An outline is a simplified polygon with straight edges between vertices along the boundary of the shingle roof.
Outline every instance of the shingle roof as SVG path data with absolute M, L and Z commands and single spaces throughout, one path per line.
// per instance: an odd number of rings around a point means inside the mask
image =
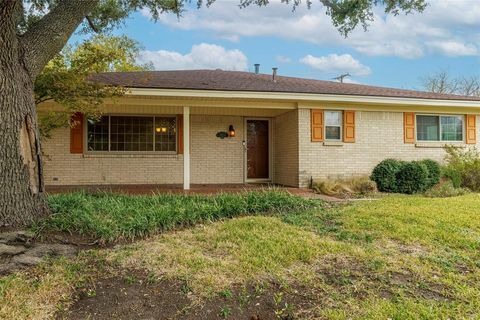
M 183 70 L 179 71 L 150 71 L 128 72 L 114 72 L 94 74 L 89 78 L 93 81 L 108 84 L 136 88 L 175 89 L 208 90 L 266 92 L 300 93 L 317 94 L 351 95 L 430 99 L 480 101 L 480 97 L 463 96 L 390 88 L 372 86 L 311 79 L 277 76 L 275 83 L 272 79 L 272 75 L 262 74 L 256 74 L 248 72 L 214 70 Z

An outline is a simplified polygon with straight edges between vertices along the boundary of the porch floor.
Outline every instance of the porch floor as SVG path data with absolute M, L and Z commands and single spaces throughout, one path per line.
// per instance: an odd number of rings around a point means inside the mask
M 58 186 L 46 186 L 46 191 L 51 194 L 60 193 L 71 192 L 83 190 L 92 191 L 104 191 L 127 194 L 141 194 L 164 193 L 204 194 L 215 194 L 224 192 L 231 193 L 243 192 L 244 191 L 258 190 L 266 188 L 273 187 L 288 191 L 293 194 L 308 196 L 313 196 L 315 195 L 311 190 L 302 188 L 287 187 L 270 184 L 192 184 L 190 190 L 183 190 L 183 185 L 160 185 L 144 184 L 142 185 L 80 185 Z

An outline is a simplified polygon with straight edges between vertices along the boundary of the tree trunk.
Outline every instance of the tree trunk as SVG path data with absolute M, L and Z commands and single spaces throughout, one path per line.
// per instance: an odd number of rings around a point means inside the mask
M 23 60 L 24 55 L 21 49 L 16 32 L 16 18 L 21 7 L 18 1 L 6 1 L 0 7 L 0 59 L 0 226 L 24 226 L 29 224 L 47 211 L 44 199 L 44 189 L 41 171 L 41 157 L 33 90 L 33 80 L 30 75 Z

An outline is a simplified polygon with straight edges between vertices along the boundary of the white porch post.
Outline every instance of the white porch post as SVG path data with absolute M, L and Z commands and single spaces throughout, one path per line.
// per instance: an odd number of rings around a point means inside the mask
M 183 129 L 183 137 L 184 153 L 183 158 L 184 156 L 184 171 L 183 175 L 184 187 L 183 185 L 184 190 L 190 190 L 190 144 L 189 146 L 190 138 L 190 107 L 184 105 L 183 110 L 183 122 L 184 120 Z

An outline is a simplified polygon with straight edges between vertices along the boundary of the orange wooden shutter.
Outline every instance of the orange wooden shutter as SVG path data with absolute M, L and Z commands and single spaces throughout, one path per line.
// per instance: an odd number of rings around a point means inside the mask
M 177 154 L 182 154 L 184 153 L 183 134 L 183 114 L 180 114 L 178 115 L 177 116 Z
M 84 118 L 82 113 L 78 112 L 71 115 L 71 123 L 72 125 L 70 131 L 70 153 L 79 154 L 83 153 L 83 136 Z
M 415 141 L 415 113 L 408 112 L 404 112 L 404 143 L 414 143 Z
M 312 108 L 311 113 L 311 141 L 314 142 L 320 142 L 324 140 L 323 134 L 324 130 L 324 117 L 323 110 L 313 110 Z
M 469 144 L 476 144 L 476 115 L 466 115 L 466 143 Z
M 355 141 L 355 111 L 344 111 L 343 121 L 344 131 L 343 137 L 343 141 L 347 143 L 354 143 Z

